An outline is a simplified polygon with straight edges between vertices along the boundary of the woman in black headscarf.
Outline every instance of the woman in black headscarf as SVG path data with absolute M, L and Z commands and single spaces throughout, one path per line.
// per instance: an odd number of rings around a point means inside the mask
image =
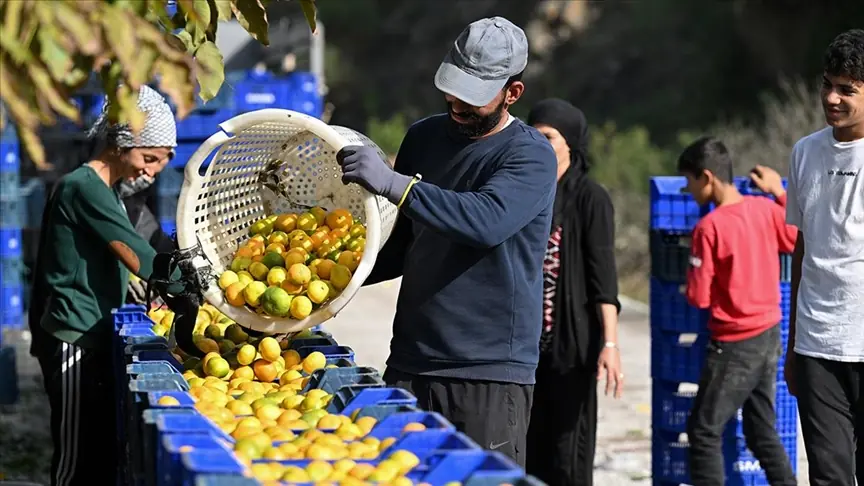
M 614 215 L 611 200 L 606 190 L 587 176 L 589 166 L 587 158 L 588 128 L 584 114 L 568 102 L 558 99 L 547 99 L 533 106 L 527 121 L 548 138 L 558 157 L 558 183 L 550 238 L 544 265 L 544 319 L 540 346 L 541 356 L 538 368 L 528 438 L 527 471 L 552 486 L 583 486 L 592 484 L 596 436 L 598 380 L 606 376 L 606 393 L 619 398 L 623 385 L 617 335 L 619 305 L 614 250 Z

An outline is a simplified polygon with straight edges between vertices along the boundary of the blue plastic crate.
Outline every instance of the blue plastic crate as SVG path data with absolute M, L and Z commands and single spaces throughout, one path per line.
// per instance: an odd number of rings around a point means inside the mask
M 134 379 L 142 375 L 167 374 L 172 374 L 177 372 L 176 368 L 170 363 L 166 361 L 153 361 L 137 362 L 126 365 L 126 375 Z
M 672 282 L 665 282 L 653 276 L 650 281 L 650 324 L 653 330 L 670 331 L 685 333 L 698 333 L 707 332 L 707 326 L 709 315 L 709 311 L 692 307 L 687 301 L 686 294 L 686 285 Z
M 735 186 L 742 195 L 773 197 L 773 196 L 760 190 L 751 183 L 749 177 L 739 177 L 734 178 Z M 785 190 L 788 186 L 788 182 L 786 178 L 782 178 L 782 184 Z
M 709 341 L 709 334 L 681 333 L 657 331 L 652 330 L 652 378 L 678 382 L 698 383 L 705 356 L 706 348 Z
M 200 143 L 196 142 L 185 142 L 179 143 L 175 150 L 175 157 L 170 162 L 169 167 L 175 169 L 180 169 L 184 168 L 194 153 L 198 150 Z M 216 152 L 217 151 L 212 151 L 201 165 L 202 168 L 207 167 L 211 161 Z M 183 180 L 183 173 L 181 172 L 180 186 L 182 186 Z M 214 126 L 213 131 L 219 128 Z
M 163 232 L 172 238 L 176 236 L 177 229 L 176 220 L 172 219 L 165 218 L 158 221 Z
M 0 172 L 0 201 L 16 201 L 20 200 L 20 178 L 18 172 Z
M 178 362 L 174 356 L 169 351 L 163 347 L 163 349 L 143 349 L 134 351 L 132 357 L 132 363 L 152 362 L 153 361 L 169 363 L 176 371 L 179 374 L 183 368 L 182 363 Z
M 364 387 L 384 387 L 384 383 L 377 371 L 373 368 L 369 367 L 342 367 L 316 370 L 311 376 L 307 385 L 301 393 L 305 394 L 309 389 L 321 389 L 325 391 L 329 394 L 334 394 L 345 386 Z
M 727 480 L 726 485 L 743 486 L 770 485 L 759 462 L 747 447 L 744 439 L 739 437 L 724 444 L 724 457 Z M 781 442 L 789 458 L 793 471 L 797 472 L 797 434 L 791 435 L 780 435 Z
M 193 408 L 196 402 L 194 398 L 191 394 L 185 391 L 159 391 L 157 392 L 150 392 L 147 396 L 147 407 L 153 409 L 178 408 Z M 158 400 L 166 395 L 176 399 L 179 403 L 179 405 L 170 406 L 160 405 L 158 404 Z
M 328 405 L 327 409 L 329 413 L 339 413 L 350 416 L 353 412 L 366 407 L 377 405 L 397 405 L 416 406 L 417 399 L 406 390 L 399 388 L 355 388 L 348 386 L 341 389 L 335 394 Z
M 435 429 L 455 431 L 455 426 L 450 423 L 440 414 L 433 412 L 411 412 L 397 413 L 387 416 L 375 425 L 369 435 L 382 440 L 391 437 L 399 437 L 403 434 L 403 430 L 406 425 L 416 422 L 425 425 L 427 429 Z
M 651 177 L 650 182 L 650 229 L 681 233 L 682 234 L 689 233 L 701 217 L 710 211 L 710 207 L 700 207 L 690 195 L 683 192 L 686 187 L 686 179 L 682 177 L 661 176 L 663 177 Z
M 217 474 L 229 476 L 242 476 L 245 469 L 243 465 L 237 461 L 236 457 L 232 452 L 218 449 L 194 449 L 194 450 L 181 453 L 181 461 L 183 478 L 181 483 L 172 483 L 184 486 L 195 486 L 197 477 L 204 475 L 212 475 Z
M 225 451 L 230 451 L 229 445 L 224 441 L 211 434 L 170 434 L 162 437 L 161 445 L 157 449 L 154 468 L 156 472 L 157 484 L 173 485 L 182 482 L 183 469 L 181 458 L 183 451 L 192 450 Z
M 694 383 L 680 383 L 654 379 L 652 383 L 652 429 L 669 432 L 682 433 L 686 432 L 687 424 L 696 394 L 699 386 Z
M 305 358 L 310 354 L 314 352 L 322 352 L 327 358 L 340 359 L 346 359 L 353 360 L 354 356 L 353 350 L 347 346 L 330 345 L 328 346 L 304 346 L 296 349 L 301 358 Z
M 22 233 L 20 228 L 0 228 L 0 257 L 14 257 L 21 258 L 22 254 Z
M 689 260 L 691 249 L 691 237 L 687 235 L 673 234 L 661 231 L 651 231 L 649 237 L 651 260 L 651 276 L 667 282 L 676 283 L 685 283 L 689 264 Z
M 788 320 L 788 315 L 790 311 L 791 303 L 792 291 L 790 282 L 781 282 L 780 286 L 781 304 L 780 302 L 781 310 Z M 788 325 L 787 328 L 788 331 Z
M 146 307 L 139 305 L 125 305 L 125 306 L 112 310 L 112 314 L 114 323 L 114 328 L 119 331 L 124 325 L 128 324 L 143 323 L 145 322 L 153 324 L 152 320 L 146 315 Z
M 4 141 L 0 143 L 0 173 L 13 173 L 18 174 L 20 169 L 20 147 L 18 143 L 13 141 Z
M 157 217 L 161 219 L 176 219 L 177 206 L 184 179 L 183 169 L 168 167 L 158 176 L 156 186 L 158 198 L 157 207 Z
M 781 271 L 780 281 L 786 283 L 791 282 L 792 264 L 792 254 L 780 254 L 780 273 Z
M 7 199 L 0 197 L 0 229 L 5 228 L 15 229 L 23 227 L 22 208 L 22 200 L 17 198 Z
M 460 482 L 466 485 L 472 484 L 477 485 L 490 483 L 480 483 L 488 480 L 494 484 L 512 483 L 524 476 L 524 471 L 502 454 L 496 452 L 482 451 L 457 451 L 446 455 L 431 471 L 422 478 L 423 483 L 434 484 L 445 484 L 453 482 Z
M 276 77 L 266 74 L 250 74 L 247 78 L 235 84 L 235 104 L 239 113 L 270 108 L 287 108 L 291 103 L 292 92 L 295 88 L 288 77 Z
M 259 481 L 253 478 L 241 476 L 216 474 L 198 474 L 195 481 L 194 486 L 259 486 L 262 484 Z
M 217 425 L 193 409 L 189 411 L 194 413 L 189 413 L 167 414 L 158 416 L 156 423 L 156 429 L 160 435 L 160 437 L 166 434 L 190 434 L 199 433 L 212 434 L 216 437 L 229 443 L 234 443 L 233 439 L 222 431 Z
M 22 260 L 17 258 L 8 258 L 0 257 L 0 284 L 4 287 L 17 287 L 22 285 L 22 279 L 24 271 L 24 265 Z
M 653 380 L 652 387 L 652 426 L 654 430 L 660 430 L 668 432 L 682 433 L 686 432 L 687 423 L 692 409 L 698 387 L 695 383 L 678 383 L 659 380 Z M 794 398 L 788 394 L 785 384 L 778 383 L 775 399 L 776 423 L 776 429 L 779 435 L 793 435 L 797 433 L 797 403 Z M 739 409 L 737 416 L 732 419 L 737 436 L 743 437 L 743 413 Z
M 196 112 L 190 113 L 184 120 L 177 120 L 177 131 L 178 141 L 183 142 L 200 142 L 205 140 L 220 130 L 219 124 L 233 117 L 236 113 L 232 110 L 220 110 L 213 112 Z
M 0 286 L 0 326 L 7 328 L 19 328 L 24 326 L 23 303 L 23 285 L 13 285 L 11 286 Z
M 793 396 L 789 394 L 787 386 L 783 381 L 776 384 L 775 401 L 775 409 L 776 417 L 775 428 L 777 432 L 781 437 L 790 436 L 797 436 L 798 426 L 798 414 L 797 399 Z M 744 438 L 742 416 L 742 411 L 739 410 L 736 420 L 737 424 L 736 429 L 736 435 Z

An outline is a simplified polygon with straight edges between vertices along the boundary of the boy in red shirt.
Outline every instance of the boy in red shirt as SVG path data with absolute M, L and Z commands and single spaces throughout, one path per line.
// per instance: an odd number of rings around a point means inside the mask
M 687 278 L 687 297 L 692 306 L 710 309 L 709 329 L 711 336 L 697 394 L 688 424 L 691 482 L 694 486 L 725 485 L 722 448 L 723 433 L 729 422 L 743 406 L 743 428 L 747 445 L 759 462 L 772 486 L 797 484 L 789 459 L 776 432 L 774 403 L 778 360 L 781 352 L 780 329 L 779 253 L 792 253 L 798 230 L 785 224 L 785 193 L 780 176 L 770 168 L 757 166 L 749 176 L 757 187 L 775 197 L 775 201 L 765 197 L 743 196 L 733 184 L 733 161 L 723 142 L 711 137 L 703 137 L 684 150 L 678 161 L 678 171 L 687 178 L 687 189 L 701 206 L 712 202 L 717 208 L 700 220 L 693 230 L 691 255 Z

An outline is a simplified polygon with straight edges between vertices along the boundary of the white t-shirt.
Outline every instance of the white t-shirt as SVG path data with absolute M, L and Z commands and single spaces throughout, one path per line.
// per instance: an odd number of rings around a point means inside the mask
M 864 362 L 864 139 L 848 142 L 839 142 L 834 139 L 832 129 L 828 127 L 799 140 L 793 148 L 788 179 L 787 223 L 797 226 L 804 235 L 805 250 L 798 296 L 795 347 L 794 351 L 803 355 L 835 361 L 852 362 Z

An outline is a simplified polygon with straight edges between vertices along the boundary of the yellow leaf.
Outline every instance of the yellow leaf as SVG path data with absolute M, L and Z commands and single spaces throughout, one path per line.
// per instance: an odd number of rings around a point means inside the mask
M 78 123 L 81 121 L 80 114 L 77 108 L 69 102 L 67 96 L 59 92 L 53 82 L 47 70 L 40 64 L 35 61 L 27 64 L 27 71 L 34 85 L 38 91 L 39 99 L 47 102 L 51 108 L 62 116 Z
M 195 47 L 192 39 L 192 35 L 187 30 L 183 30 L 174 35 L 173 33 L 173 37 L 179 40 L 182 44 L 183 49 L 187 52 L 194 52 Z
M 208 0 L 193 0 L 193 9 L 195 13 L 195 19 L 197 23 L 199 23 L 202 28 L 206 30 L 210 23 L 211 19 L 211 11 L 210 4 Z
M 200 86 L 200 90 L 199 95 L 204 102 L 208 101 L 216 96 L 224 81 L 224 69 L 223 58 L 215 43 L 208 41 L 198 47 L 195 53 L 195 58 L 200 68 L 196 72 L 197 80 Z
M 51 2 L 50 7 L 56 9 L 58 23 L 74 40 L 82 54 L 93 56 L 102 49 L 101 34 L 98 29 L 94 29 L 91 23 L 76 8 L 83 8 L 87 2 L 76 2 L 75 9 L 65 2 Z
M 218 13 L 218 20 L 223 21 L 228 21 L 232 19 L 231 0 L 210 0 L 211 6 L 211 12 L 214 8 Z
M 21 23 L 21 18 L 22 10 L 24 6 L 24 2 L 8 2 L 8 1 L 3 4 L 4 9 L 3 30 L 10 36 L 13 38 L 17 37 Z
M 0 46 L 10 57 L 16 64 L 23 64 L 32 58 L 32 55 L 25 45 L 19 42 L 16 38 L 11 35 L 11 31 L 6 33 L 5 29 L 0 29 Z
M 39 170 L 49 170 L 53 168 L 51 164 L 46 162 L 45 153 L 44 148 L 39 137 L 34 128 L 18 125 L 16 128 L 17 137 L 33 162 Z
M 59 45 L 49 29 L 41 29 L 37 32 L 40 48 L 40 57 L 47 66 L 52 77 L 55 81 L 62 82 L 71 68 L 73 63 L 72 59 L 68 51 Z
M 313 34 L 317 32 L 317 9 L 315 4 L 315 0 L 300 0 L 301 7 L 308 24 Z
M 173 34 L 162 31 L 152 25 L 142 21 L 136 27 L 139 39 L 154 45 L 163 57 L 172 62 L 189 62 L 191 58 L 186 52 L 182 42 L 179 41 Z
M 153 64 L 159 55 L 158 51 L 151 45 L 142 43 L 138 51 L 137 62 L 130 68 L 128 76 L 131 84 L 134 86 L 139 86 L 150 81 Z
M 106 39 L 121 65 L 131 68 L 136 61 L 136 34 L 130 19 L 130 13 L 126 10 L 106 5 L 103 12 L 102 24 Z
M 15 79 L 15 68 L 4 60 L 0 55 L 0 92 L 12 118 L 18 126 L 31 128 L 35 128 L 39 123 L 39 115 L 34 112 L 22 90 L 26 85 L 22 84 L 19 79 Z
M 142 130 L 146 121 L 146 115 L 138 109 L 137 103 L 138 101 L 139 90 L 127 84 L 122 84 L 117 91 L 117 98 L 120 109 L 120 119 L 123 123 L 127 123 L 136 135 Z
M 232 5 L 232 10 L 238 21 L 251 36 L 265 46 L 269 45 L 268 26 L 266 11 L 260 0 L 237 0 Z
M 184 63 L 171 62 L 165 59 L 159 58 L 154 65 L 154 69 L 159 75 L 159 86 L 161 91 L 170 97 L 176 107 L 176 113 L 179 118 L 184 118 L 195 107 L 193 78 L 190 66 Z

